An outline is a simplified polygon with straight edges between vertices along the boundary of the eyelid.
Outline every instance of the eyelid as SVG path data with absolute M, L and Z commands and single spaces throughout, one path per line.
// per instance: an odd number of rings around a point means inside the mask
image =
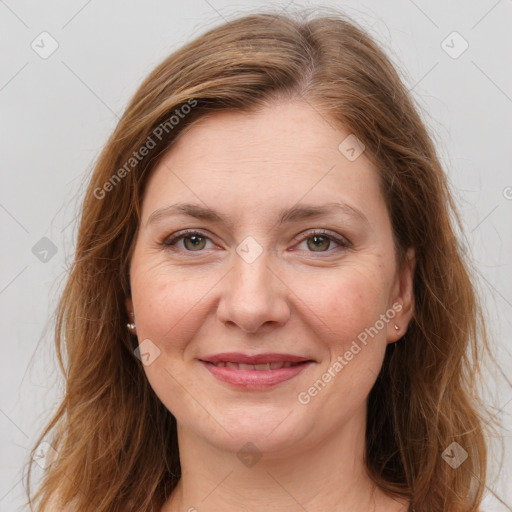
M 212 238 L 207 232 L 200 229 L 194 228 L 190 228 L 188 229 L 184 229 L 165 237 L 163 241 L 162 240 L 162 245 L 167 246 L 171 246 L 175 244 L 175 242 L 185 237 L 195 235 L 199 235 L 213 242 Z M 187 251 L 190 252 L 195 252 L 193 251 Z M 196 252 L 201 252 L 200 250 Z

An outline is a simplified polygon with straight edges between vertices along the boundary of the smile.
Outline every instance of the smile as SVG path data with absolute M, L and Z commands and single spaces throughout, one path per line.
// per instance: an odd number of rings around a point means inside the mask
M 232 354 L 219 354 L 198 360 L 217 380 L 237 388 L 242 388 L 246 390 L 260 390 L 278 385 L 294 378 L 314 364 L 314 360 L 288 354 L 267 354 L 251 355 L 230 353 Z
M 210 362 L 208 363 L 214 365 L 217 367 L 223 367 L 232 368 L 244 371 L 253 370 L 263 371 L 266 370 L 275 370 L 283 368 L 287 368 L 301 364 L 301 362 L 296 363 L 288 362 L 274 362 L 270 363 L 250 364 L 241 363 L 233 362 L 227 361 L 229 362 L 222 362 L 214 363 Z

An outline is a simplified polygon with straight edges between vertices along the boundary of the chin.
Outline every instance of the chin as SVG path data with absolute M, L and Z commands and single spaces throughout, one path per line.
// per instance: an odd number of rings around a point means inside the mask
M 204 442 L 211 444 L 224 451 L 236 453 L 248 445 L 259 452 L 269 454 L 285 453 L 291 450 L 296 451 L 297 446 L 306 435 L 307 430 L 304 422 L 300 424 L 297 423 L 297 415 L 289 412 L 292 410 L 280 408 L 276 410 L 268 407 L 266 415 L 262 408 L 254 409 L 240 407 L 229 414 L 224 413 L 219 422 L 222 426 L 212 420 L 206 428 L 203 418 L 185 422 L 184 427 L 189 433 L 194 431 L 194 437 L 202 438 Z M 197 429 L 198 424 L 201 428 Z

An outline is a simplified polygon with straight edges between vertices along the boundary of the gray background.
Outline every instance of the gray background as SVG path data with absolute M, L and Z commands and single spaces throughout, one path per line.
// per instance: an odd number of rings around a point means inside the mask
M 371 31 L 402 71 L 406 83 L 422 106 L 424 118 L 436 139 L 467 233 L 466 247 L 473 257 L 496 355 L 503 368 L 486 373 L 488 407 L 504 425 L 492 443 L 491 479 L 484 509 L 499 512 L 512 510 L 511 418 L 512 408 L 512 349 L 509 337 L 512 325 L 511 233 L 512 187 L 512 104 L 511 37 L 512 4 L 511 0 L 459 1 L 421 0 L 322 2 L 228 2 L 220 0 L 160 1 L 28 1 L 0 0 L 2 60 L 0 64 L 1 154 L 0 222 L 1 230 L 0 305 L 1 330 L 0 471 L 0 511 L 24 510 L 23 470 L 37 434 L 56 406 L 62 387 L 52 343 L 53 312 L 72 257 L 78 205 L 95 159 L 139 83 L 160 60 L 202 31 L 240 13 L 271 5 L 284 11 L 303 6 L 325 5 L 339 7 Z M 35 477 L 43 472 L 35 465 Z M 53 44 L 59 47 L 49 56 Z M 504 466 L 496 470 L 501 457 Z

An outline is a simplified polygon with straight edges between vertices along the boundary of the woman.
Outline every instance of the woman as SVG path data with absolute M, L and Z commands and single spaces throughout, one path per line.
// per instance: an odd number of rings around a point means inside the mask
M 68 383 L 62 404 L 42 436 L 53 448 L 46 476 L 34 500 L 39 510 L 116 511 L 230 511 L 234 510 L 311 511 L 477 511 L 484 490 L 486 455 L 482 421 L 474 398 L 480 351 L 487 346 L 483 322 L 468 271 L 454 233 L 457 219 L 436 151 L 408 93 L 388 59 L 368 35 L 342 15 L 299 19 L 280 14 L 250 15 L 215 28 L 171 55 L 151 73 L 136 93 L 98 161 L 85 198 L 74 263 L 60 306 L 55 340 Z

